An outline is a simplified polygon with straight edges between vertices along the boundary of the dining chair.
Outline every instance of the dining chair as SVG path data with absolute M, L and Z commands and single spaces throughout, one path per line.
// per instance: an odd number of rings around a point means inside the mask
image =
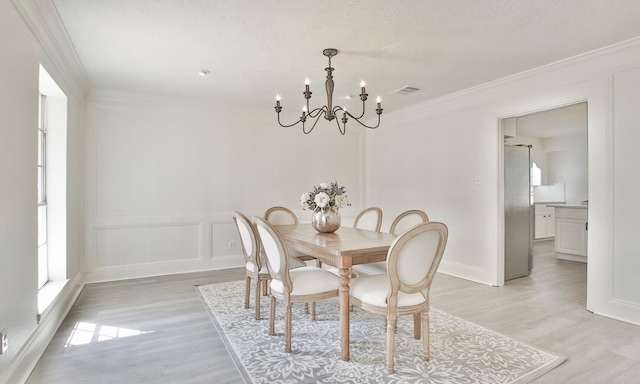
M 390 226 L 389 233 L 396 235 L 400 235 L 410 228 L 416 225 L 430 221 L 429 220 L 428 216 L 424 211 L 415 209 L 403 212 L 396 217 Z M 386 273 L 386 261 L 377 262 L 357 265 L 352 268 L 354 273 L 359 276 L 365 276 Z
M 270 223 L 274 225 L 283 225 L 298 224 L 298 219 L 296 214 L 291 210 L 285 207 L 279 206 L 276 206 L 268 208 L 264 215 L 264 219 Z M 293 249 L 289 249 L 289 255 L 292 257 L 296 257 L 303 261 L 316 260 L 317 266 L 321 266 L 320 260 L 313 257 L 297 251 Z
M 270 289 L 271 296 L 270 301 L 269 332 L 271 336 L 275 335 L 275 316 L 276 300 L 283 300 L 285 307 L 285 352 L 291 352 L 292 314 L 292 303 L 311 303 L 311 317 L 314 321 L 316 316 L 315 305 L 316 301 L 339 296 L 339 278 L 330 272 L 315 266 L 307 266 L 293 269 L 289 269 L 289 259 L 288 250 L 282 237 L 272 224 L 262 218 L 253 218 L 256 226 L 271 276 Z
M 366 276 L 351 280 L 350 287 L 350 300 L 353 305 L 367 311 L 385 316 L 387 341 L 386 364 L 389 373 L 394 373 L 395 335 L 398 316 L 413 315 L 414 329 L 414 339 L 420 339 L 422 335 L 424 360 L 430 360 L 429 341 L 429 293 L 431 285 L 443 255 L 448 236 L 448 229 L 445 224 L 438 222 L 426 222 L 413 227 L 394 240 L 387 254 L 387 273 L 379 275 Z
M 353 228 L 371 230 L 376 231 L 380 231 L 381 226 L 382 222 L 382 216 L 383 214 L 381 209 L 377 207 L 372 207 L 365 209 L 358 214 L 354 221 Z
M 260 320 L 260 288 L 262 285 L 264 294 L 266 294 L 267 283 L 270 279 L 269 273 L 263 259 L 256 230 L 250 219 L 238 211 L 234 211 L 232 214 L 234 222 L 238 230 L 241 240 L 243 256 L 245 260 L 246 278 L 245 289 L 244 308 L 249 308 L 251 284 L 251 280 L 255 280 L 255 319 Z M 300 267 L 305 265 L 302 261 L 291 260 L 290 267 Z

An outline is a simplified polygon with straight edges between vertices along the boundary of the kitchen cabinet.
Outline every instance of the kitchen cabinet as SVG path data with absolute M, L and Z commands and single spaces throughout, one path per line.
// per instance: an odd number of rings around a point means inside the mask
M 567 260 L 587 262 L 588 226 L 588 210 L 586 206 L 578 205 L 563 205 L 565 206 L 555 205 L 555 252 L 558 253 L 558 258 Z
M 555 236 L 555 208 L 551 206 L 544 204 L 534 204 L 534 239 L 550 238 Z

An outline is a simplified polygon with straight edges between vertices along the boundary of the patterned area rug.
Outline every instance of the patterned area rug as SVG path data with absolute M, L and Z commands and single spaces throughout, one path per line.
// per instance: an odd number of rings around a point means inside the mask
M 317 303 L 317 320 L 312 322 L 303 312 L 303 304 L 293 304 L 292 353 L 284 353 L 284 318 L 282 301 L 277 302 L 276 336 L 268 336 L 269 299 L 265 296 L 261 302 L 261 320 L 255 320 L 253 305 L 248 309 L 243 309 L 244 281 L 196 287 L 203 301 L 228 348 L 248 382 L 259 383 L 410 383 L 526 383 L 544 374 L 562 363 L 566 357 L 546 352 L 433 308 L 430 312 L 431 361 L 421 359 L 421 341 L 413 338 L 413 316 L 404 316 L 399 319 L 396 340 L 396 373 L 389 375 L 386 370 L 386 339 L 382 317 L 355 308 L 350 317 L 350 362 L 341 360 L 339 336 L 339 303 L 337 298 Z

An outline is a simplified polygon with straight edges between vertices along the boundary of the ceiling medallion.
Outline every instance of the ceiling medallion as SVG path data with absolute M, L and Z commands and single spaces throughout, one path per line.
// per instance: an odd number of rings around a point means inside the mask
M 327 105 L 310 110 L 309 103 L 312 93 L 310 89 L 308 78 L 305 82 L 305 90 L 303 94 L 307 104 L 303 107 L 301 116 L 295 123 L 287 125 L 280 122 L 280 113 L 282 109 L 280 96 L 276 96 L 276 102 L 275 111 L 277 112 L 279 125 L 286 128 L 302 123 L 303 133 L 308 134 L 313 130 L 321 116 L 330 121 L 335 119 L 339 130 L 343 136 L 346 132 L 346 124 L 350 117 L 366 128 L 373 129 L 377 128 L 380 124 L 380 116 L 382 112 L 380 96 L 377 99 L 377 105 L 376 112 L 378 119 L 376 126 L 368 126 L 361 121 L 365 113 L 365 102 L 368 96 L 366 92 L 364 80 L 360 85 L 361 87 L 360 99 L 362 102 L 362 113 L 357 117 L 348 112 L 345 107 L 337 106 L 332 106 L 334 83 L 332 73 L 334 69 L 331 65 L 331 58 L 337 54 L 339 50 L 332 48 L 328 48 L 323 51 L 323 55 L 328 57 L 329 66 L 325 69 L 327 73 L 325 84 L 327 95 Z M 312 126 L 307 130 L 305 124 L 307 119 L 315 119 Z M 342 117 L 339 122 L 335 115 L 342 110 Z M 340 124 L 341 120 L 342 126 Z

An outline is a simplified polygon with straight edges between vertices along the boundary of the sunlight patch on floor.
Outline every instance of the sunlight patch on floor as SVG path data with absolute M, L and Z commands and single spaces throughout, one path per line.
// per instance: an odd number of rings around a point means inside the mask
M 85 345 L 94 342 L 99 342 L 140 335 L 155 332 L 153 331 L 144 331 L 121 327 L 105 325 L 99 325 L 94 323 L 84 322 L 77 322 L 65 344 L 65 348 L 71 346 Z

